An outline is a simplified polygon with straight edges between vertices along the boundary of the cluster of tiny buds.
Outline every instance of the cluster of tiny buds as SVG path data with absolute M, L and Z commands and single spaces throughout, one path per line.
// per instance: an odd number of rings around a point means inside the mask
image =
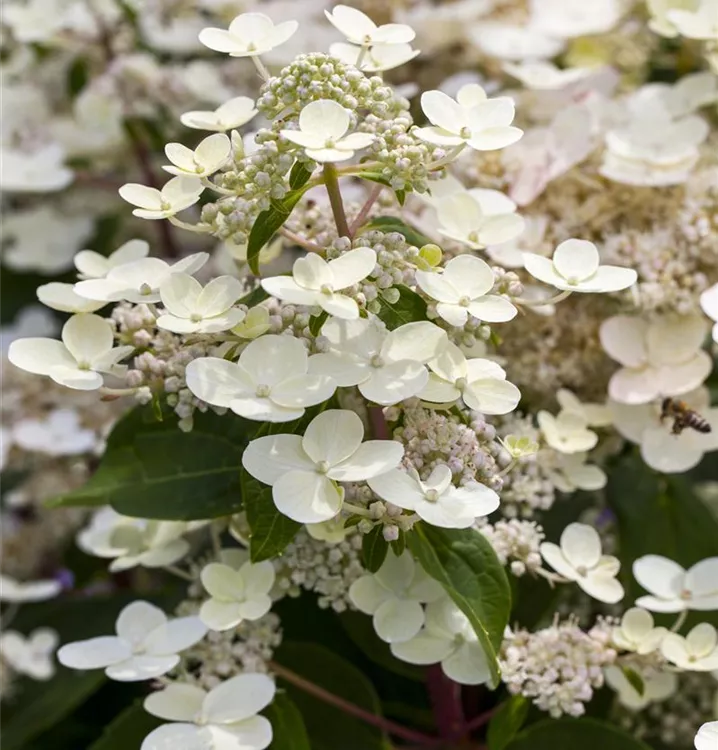
M 478 529 L 490 543 L 502 565 L 508 565 L 510 572 L 517 577 L 521 577 L 527 572 L 531 573 L 541 567 L 542 561 L 539 549 L 545 538 L 543 528 L 537 523 L 533 521 L 513 519 L 499 521 L 493 524 L 484 521 L 477 524 Z

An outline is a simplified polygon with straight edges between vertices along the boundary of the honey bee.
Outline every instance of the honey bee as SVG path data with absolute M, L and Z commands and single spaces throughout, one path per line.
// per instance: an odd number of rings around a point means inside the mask
M 704 434 L 711 432 L 711 425 L 697 412 L 691 409 L 682 401 L 671 398 L 664 398 L 662 402 L 660 420 L 673 419 L 673 423 L 671 431 L 672 435 L 680 435 L 685 428 L 690 428 Z

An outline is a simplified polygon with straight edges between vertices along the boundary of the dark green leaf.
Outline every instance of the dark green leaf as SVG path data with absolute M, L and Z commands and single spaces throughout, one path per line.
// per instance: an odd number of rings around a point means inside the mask
M 598 720 L 586 718 L 578 719 L 565 718 L 556 720 L 550 719 L 532 725 L 520 733 L 507 745 L 506 750 L 651 750 L 649 746 L 612 725 Z
M 258 562 L 276 557 L 282 553 L 285 548 L 293 539 L 301 525 L 278 511 L 273 501 L 272 494 L 272 488 L 253 478 L 246 470 L 241 469 L 241 484 L 245 510 L 250 531 L 250 555 L 252 562 Z
M 272 725 L 273 737 L 269 750 L 312 750 L 302 716 L 298 708 L 286 693 L 279 692 L 275 697 L 272 703 L 265 712 Z
M 243 304 L 250 308 L 269 298 L 270 295 L 259 285 L 258 286 L 239 300 L 238 299 L 238 304 Z
M 641 696 L 643 696 L 645 691 L 645 684 L 641 675 L 629 667 L 623 667 L 622 670 L 624 675 L 629 683 L 636 691 Z
M 511 591 L 505 572 L 492 547 L 482 534 L 472 529 L 445 529 L 418 522 L 408 537 L 409 547 L 427 573 L 440 582 L 453 601 L 469 619 L 487 656 L 487 661 L 492 673 L 492 685 L 498 684 L 499 674 L 497 655 L 511 611 Z
M 318 686 L 374 715 L 381 715 L 380 701 L 372 684 L 358 669 L 338 655 L 323 647 L 312 643 L 284 642 L 276 654 L 275 659 L 279 664 Z M 382 731 L 353 717 L 284 680 L 280 678 L 280 682 L 301 711 L 313 750 L 386 750 L 386 741 Z
M 83 488 L 54 500 L 51 505 L 98 505 L 110 503 L 121 514 L 150 518 L 176 520 L 204 519 L 228 515 L 242 509 L 239 471 L 242 453 L 256 425 L 233 415 L 219 416 L 210 411 L 204 414 L 196 411 L 193 430 L 189 433 L 181 432 L 173 415 L 158 422 L 150 409 L 137 408 L 124 417 L 113 430 L 99 468 Z
M 388 302 L 383 296 L 379 295 L 378 300 L 381 306 L 377 316 L 392 330 L 407 323 L 426 320 L 427 304 L 418 294 L 407 287 L 401 285 L 393 288 L 399 291 L 400 296 L 397 302 L 393 303 Z
M 530 706 L 530 702 L 524 696 L 516 695 L 508 698 L 505 702 L 501 704 L 488 725 L 487 742 L 489 750 L 503 750 L 518 732 L 526 719 Z
M 397 556 L 399 556 L 403 553 L 406 548 L 406 533 L 400 529 L 399 534 L 397 539 L 392 541 L 390 545 L 393 553 Z
M 296 161 L 290 172 L 289 179 L 289 185 L 292 190 L 296 190 L 304 186 L 310 179 L 313 170 L 309 170 L 304 162 Z
M 310 332 L 314 337 L 319 336 L 322 328 L 328 317 L 328 313 L 324 310 L 321 314 L 314 316 L 310 317 L 309 328 Z
M 130 706 L 116 716 L 106 727 L 101 737 L 90 746 L 89 750 L 134 750 L 140 747 L 145 737 L 152 731 L 165 722 L 145 711 L 141 701 Z
M 404 190 L 396 190 L 395 193 L 400 206 L 404 206 L 406 198 L 406 191 Z
M 79 56 L 73 61 L 68 70 L 67 77 L 67 84 L 70 95 L 74 98 L 85 88 L 89 78 L 89 68 L 87 60 Z
M 364 535 L 362 542 L 362 558 L 364 566 L 369 572 L 374 573 L 379 570 L 385 559 L 388 551 L 389 546 L 383 535 L 383 525 L 380 524 L 374 527 L 369 533 Z
M 397 217 L 390 216 L 374 217 L 361 231 L 378 230 L 385 233 L 396 232 L 403 235 L 409 244 L 419 248 L 431 242 L 427 237 L 421 234 Z
M 387 186 L 388 187 L 392 187 L 389 179 L 378 173 L 372 172 L 367 171 L 367 172 L 362 171 L 355 174 L 356 177 L 362 179 Z

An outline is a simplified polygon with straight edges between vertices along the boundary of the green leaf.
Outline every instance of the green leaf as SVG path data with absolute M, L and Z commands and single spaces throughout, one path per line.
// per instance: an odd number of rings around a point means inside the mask
M 391 549 L 393 553 L 398 557 L 403 553 L 406 548 L 407 544 L 406 539 L 406 533 L 400 528 L 398 538 L 390 543 Z
M 297 707 L 287 694 L 279 692 L 275 697 L 272 703 L 265 712 L 272 725 L 273 737 L 269 750 L 312 750 L 302 716 Z
M 144 710 L 142 702 L 138 701 L 121 712 L 107 725 L 101 737 L 90 746 L 88 750 L 127 750 L 139 748 L 147 735 L 165 722 Z
M 304 186 L 309 180 L 312 174 L 313 170 L 309 170 L 304 162 L 296 161 L 290 172 L 289 179 L 289 185 L 292 190 L 296 190 Z
M 309 328 L 311 334 L 316 337 L 320 334 L 322 327 L 326 321 L 328 317 L 328 313 L 324 310 L 321 314 L 314 316 L 310 317 Z
M 252 562 L 258 562 L 279 556 L 295 536 L 301 525 L 278 511 L 273 501 L 272 494 L 272 488 L 258 481 L 242 468 L 241 473 L 241 484 L 244 506 L 250 531 L 250 557 Z
M 210 411 L 204 414 L 196 411 L 193 431 L 186 433 L 181 431 L 174 416 L 157 421 L 150 408 L 136 408 L 119 421 L 109 438 L 106 451 L 96 472 L 85 486 L 74 492 L 51 501 L 53 506 L 100 505 L 108 503 L 122 514 L 147 518 L 175 520 L 207 519 L 232 514 L 241 509 L 240 474 L 241 456 L 250 436 L 257 426 L 233 415 L 220 416 Z
M 469 619 L 487 656 L 487 661 L 492 674 L 492 685 L 497 686 L 500 676 L 497 659 L 497 655 L 511 611 L 511 590 L 504 570 L 491 546 L 482 534 L 472 529 L 447 529 L 435 527 L 419 522 L 408 536 L 409 547 L 427 573 L 439 581 L 454 602 Z
M 372 684 L 358 669 L 338 655 L 320 645 L 300 642 L 284 642 L 275 655 L 275 659 L 279 664 L 334 695 L 345 700 L 374 715 L 381 715 L 380 701 Z M 283 680 L 280 675 L 279 680 L 299 709 L 303 717 L 313 750 L 383 750 L 387 749 L 386 738 L 381 730 L 353 717 L 297 687 L 293 683 Z
M 505 702 L 501 704 L 488 725 L 487 742 L 489 750 L 503 750 L 518 732 L 526 719 L 530 706 L 530 702 L 524 696 L 516 695 L 508 698 Z
M 239 300 L 237 304 L 243 304 L 250 308 L 257 305 L 271 296 L 259 285 Z
M 372 219 L 361 231 L 379 230 L 385 233 L 396 232 L 403 235 L 409 244 L 419 248 L 431 242 L 428 238 L 417 231 L 397 217 L 389 216 L 383 216 Z
M 645 692 L 645 683 L 641 675 L 633 669 L 629 667 L 623 667 L 622 670 L 624 675 L 629 683 L 636 691 L 641 696 L 643 696 Z
M 652 750 L 649 746 L 612 725 L 598 720 L 587 718 L 575 719 L 565 718 L 556 720 L 552 719 L 542 721 L 532 725 L 520 733 L 506 746 L 506 750 Z
M 369 533 L 364 535 L 362 542 L 362 558 L 364 566 L 370 573 L 374 573 L 378 571 L 386 558 L 389 546 L 383 535 L 383 525 L 380 524 L 374 527 Z
M 393 287 L 399 291 L 400 296 L 397 302 L 390 304 L 381 294 L 378 298 L 380 305 L 378 316 L 385 324 L 391 330 L 407 323 L 426 320 L 427 304 L 418 294 L 407 287 L 401 285 Z

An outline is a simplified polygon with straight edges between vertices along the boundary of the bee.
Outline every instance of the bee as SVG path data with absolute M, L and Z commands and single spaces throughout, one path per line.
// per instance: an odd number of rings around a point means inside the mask
M 704 434 L 711 432 L 711 425 L 697 412 L 691 409 L 682 401 L 671 398 L 664 398 L 662 402 L 660 419 L 662 423 L 667 419 L 673 419 L 673 423 L 671 433 L 676 436 L 681 434 L 685 428 L 690 428 Z

